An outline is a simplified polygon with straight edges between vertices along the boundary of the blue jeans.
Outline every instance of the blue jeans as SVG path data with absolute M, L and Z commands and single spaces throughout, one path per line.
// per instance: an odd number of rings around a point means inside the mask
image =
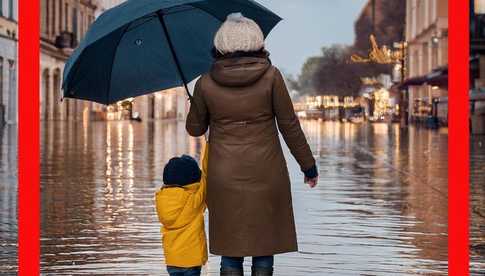
M 170 276 L 200 276 L 201 272 L 201 267 L 181 268 L 182 267 L 167 266 L 167 270 Z
M 259 257 L 252 257 L 252 267 L 255 268 L 273 268 L 274 262 L 274 256 L 261 256 Z M 222 256 L 221 259 L 221 268 L 226 267 L 228 267 L 238 269 L 243 269 L 243 267 L 244 257 L 230 257 Z

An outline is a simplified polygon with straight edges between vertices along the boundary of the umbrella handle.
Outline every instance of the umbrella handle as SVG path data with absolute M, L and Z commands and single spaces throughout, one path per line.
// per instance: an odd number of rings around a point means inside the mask
M 186 93 L 188 97 L 188 99 L 192 105 L 193 101 L 194 103 L 193 98 L 193 97 L 190 93 L 187 85 L 185 81 L 184 82 L 184 86 Z

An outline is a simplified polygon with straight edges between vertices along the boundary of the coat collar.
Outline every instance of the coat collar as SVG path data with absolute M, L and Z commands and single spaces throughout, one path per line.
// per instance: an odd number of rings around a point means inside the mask
M 186 185 L 170 185 L 164 184 L 161 188 L 161 189 L 176 188 L 181 188 L 185 190 L 193 190 L 197 188 L 200 183 L 201 182 L 198 182 L 194 183 Z
M 212 53 L 213 57 L 217 60 L 224 59 L 237 58 L 246 57 L 250 57 L 265 58 L 269 60 L 270 53 L 266 50 L 263 48 L 257 51 L 248 52 L 240 51 L 224 54 L 222 54 L 214 48 L 213 47 Z

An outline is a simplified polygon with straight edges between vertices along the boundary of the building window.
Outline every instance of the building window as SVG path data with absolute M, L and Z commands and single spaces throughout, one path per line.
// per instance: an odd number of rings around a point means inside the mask
M 44 34 L 46 29 L 45 27 L 46 21 L 45 23 L 46 18 L 45 5 L 45 0 L 41 0 L 40 5 L 40 12 L 41 26 L 41 34 Z
M 4 89 L 3 89 L 4 87 L 3 82 L 4 84 L 3 75 L 3 61 L 4 61 L 3 57 L 0 57 L 0 105 L 3 106 L 4 104 Z M 0 119 L 2 119 L 1 117 Z
M 420 74 L 419 69 L 419 54 L 417 50 L 413 52 L 412 58 L 412 62 L 413 62 L 412 66 L 413 76 L 418 76 Z
M 46 0 L 46 6 L 45 19 L 46 33 L 49 34 L 50 32 L 50 28 L 49 30 L 50 24 L 50 18 L 51 20 L 50 12 L 51 6 L 50 8 L 51 2 L 51 0 Z
M 78 33 L 78 17 L 77 10 L 78 9 L 74 8 L 72 10 L 72 31 L 74 35 L 76 41 L 78 41 L 79 38 Z
M 50 2 L 51 6 L 50 8 L 52 19 L 50 23 L 51 23 L 50 30 L 51 34 L 55 35 L 56 31 L 56 27 L 55 22 L 56 11 L 55 7 L 56 7 L 55 1 L 52 1 Z
M 14 5 L 13 0 L 9 0 L 9 18 L 12 19 L 13 19 L 14 15 L 13 7 Z
M 423 52 L 422 61 L 422 74 L 425 74 L 432 70 L 429 67 L 429 49 L 430 47 L 428 43 L 423 43 L 422 54 Z
M 84 32 L 85 26 L 85 17 L 83 12 L 81 10 L 80 13 L 80 36 L 81 36 L 80 38 L 84 36 L 85 30 Z
M 68 3 L 65 3 L 64 8 L 64 26 L 66 27 L 64 27 L 67 32 L 69 29 L 68 25 L 69 13 L 69 7 Z
M 62 32 L 63 30 L 63 25 L 62 27 L 63 21 L 63 10 L 62 12 L 63 8 L 62 1 L 59 1 L 59 4 L 58 9 L 59 15 L 58 28 L 59 32 Z
M 438 47 L 432 47 L 432 68 L 436 68 L 438 65 Z
M 9 95 L 8 99 L 8 106 L 6 116 L 7 117 L 9 121 L 16 121 L 16 109 L 15 109 L 17 105 L 16 100 L 16 93 L 14 84 L 16 75 L 15 70 L 15 61 L 9 58 L 8 63 L 8 91 Z

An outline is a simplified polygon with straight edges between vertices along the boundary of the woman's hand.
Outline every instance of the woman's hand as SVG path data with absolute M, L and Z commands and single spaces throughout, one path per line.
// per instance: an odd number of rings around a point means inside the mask
M 304 183 L 308 184 L 311 187 L 309 188 L 313 188 L 317 185 L 318 179 L 318 175 L 317 177 L 311 178 L 305 177 L 304 179 Z

